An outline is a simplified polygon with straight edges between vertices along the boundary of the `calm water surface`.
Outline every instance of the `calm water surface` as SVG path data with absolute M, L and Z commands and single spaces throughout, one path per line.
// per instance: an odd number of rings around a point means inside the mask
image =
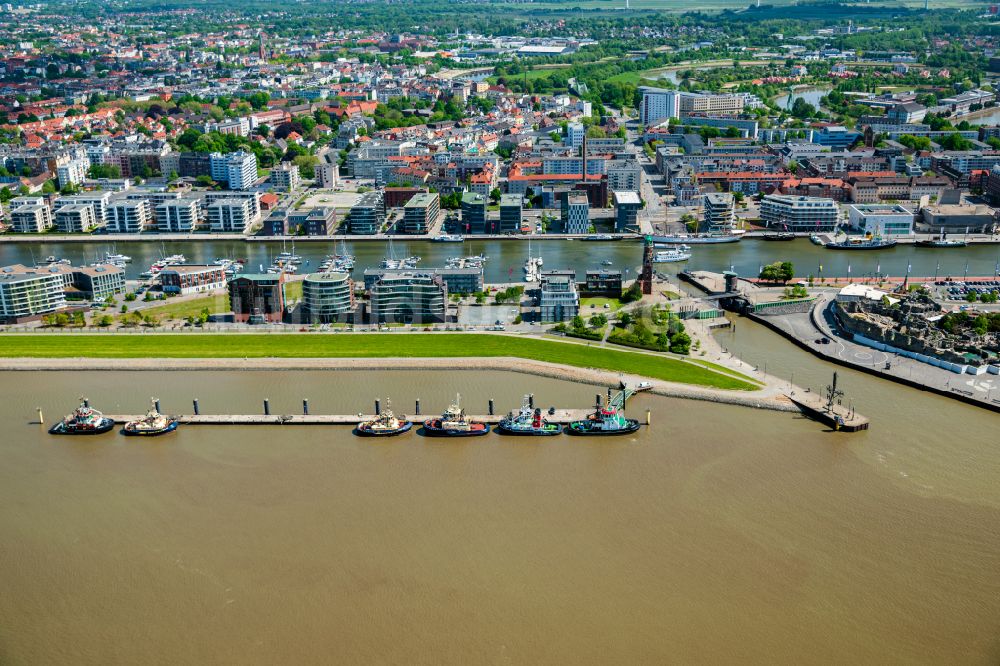
M 672 272 L 685 268 L 719 271 L 733 269 L 743 275 L 757 275 L 761 266 L 774 261 L 792 261 L 799 276 L 862 276 L 879 272 L 902 276 L 910 265 L 913 277 L 963 276 L 967 266 L 969 276 L 992 276 L 1000 266 L 1000 245 L 977 245 L 959 249 L 939 250 L 900 246 L 885 250 L 860 252 L 836 252 L 817 246 L 804 238 L 780 243 L 751 240 L 730 244 L 694 246 L 691 260 L 683 264 L 660 264 L 658 270 Z M 125 272 L 133 280 L 161 256 L 177 253 L 183 253 L 190 263 L 210 263 L 217 258 L 246 258 L 248 272 L 266 268 L 283 247 L 281 243 L 231 242 L 126 243 L 0 244 L 0 265 L 19 263 L 30 264 L 49 255 L 68 258 L 76 265 L 92 262 L 112 248 L 134 259 Z M 460 244 L 413 241 L 394 241 L 394 252 L 397 257 L 416 255 L 422 258 L 420 267 L 441 267 L 450 256 L 483 254 L 489 257 L 485 267 L 486 282 L 521 281 L 523 264 L 528 254 L 528 242 L 521 240 L 469 240 Z M 543 255 L 546 268 L 575 269 L 581 277 L 586 270 L 600 267 L 605 259 L 634 278 L 642 260 L 642 245 L 638 242 L 596 242 L 549 240 L 531 243 L 532 255 Z M 388 253 L 387 243 L 378 242 L 347 242 L 347 248 L 357 259 L 354 277 L 360 280 L 365 268 L 377 266 Z M 302 267 L 303 272 L 315 271 L 326 255 L 335 252 L 337 247 L 333 242 L 303 242 L 295 245 L 295 252 L 309 262 Z
M 469 442 L 430 440 L 415 435 L 384 441 L 363 440 L 335 427 L 188 427 L 160 440 L 132 441 L 115 434 L 92 438 L 52 438 L 30 422 L 40 404 L 49 422 L 85 393 L 105 412 L 139 411 L 154 394 L 168 411 L 186 411 L 197 396 L 204 412 L 257 411 L 266 396 L 276 412 L 297 412 L 306 396 L 314 413 L 367 411 L 374 397 L 390 395 L 398 412 L 420 397 L 426 414 L 443 408 L 456 390 L 470 409 L 482 409 L 490 396 L 505 410 L 531 389 L 540 405 L 587 405 L 596 388 L 506 372 L 406 372 L 0 373 L 7 398 L 0 407 L 7 426 L 0 450 L 0 660 L 1 664 L 359 664 L 860 663 L 995 664 L 1000 658 L 1000 453 L 997 416 L 845 371 L 841 383 L 875 420 L 872 431 L 855 436 L 835 434 L 797 416 L 645 396 L 629 402 L 632 415 L 653 409 L 654 426 L 625 439 L 512 439 L 492 436 Z M 722 342 L 736 351 L 762 348 L 770 371 L 819 387 L 831 369 L 742 319 Z

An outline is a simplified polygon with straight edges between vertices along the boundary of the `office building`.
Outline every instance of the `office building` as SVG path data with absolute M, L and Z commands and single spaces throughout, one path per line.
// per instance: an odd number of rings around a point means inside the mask
M 330 272 L 307 275 L 303 282 L 302 309 L 303 321 L 311 323 L 329 323 L 343 320 L 352 315 L 355 309 L 354 288 L 353 282 L 347 273 Z
M 523 216 L 523 196 L 518 194 L 503 194 L 500 199 L 499 222 L 499 233 L 518 233 L 521 231 Z
M 152 222 L 152 209 L 148 199 L 135 199 L 133 200 L 119 200 L 108 205 L 107 212 L 107 229 L 109 233 L 127 233 L 134 234 L 143 232 Z
M 70 204 L 61 206 L 55 213 L 55 226 L 61 233 L 84 233 L 92 231 L 97 225 L 96 215 L 92 204 Z
M 441 277 L 425 272 L 410 271 L 387 273 L 374 282 L 370 290 L 370 321 L 378 323 L 432 323 L 445 321 L 448 295 L 447 287 Z
M 440 210 L 440 196 L 436 193 L 419 193 L 410 198 L 404 206 L 400 232 L 410 234 L 426 234 L 438 217 Z
M 771 194 L 764 197 L 760 209 L 761 219 L 768 228 L 790 232 L 820 233 L 833 231 L 836 227 L 839 215 L 839 210 L 835 201 L 827 198 Z
M 913 234 L 914 213 L 898 204 L 856 204 L 848 207 L 848 217 L 851 227 L 855 230 L 874 237 L 901 236 Z
M 282 162 L 270 172 L 270 180 L 274 188 L 278 190 L 289 192 L 299 187 L 301 183 L 300 171 L 298 165 L 290 162 Z
M 382 193 L 377 190 L 365 193 L 352 207 L 349 216 L 349 229 L 352 234 L 374 235 L 380 233 L 385 219 L 385 212 Z
M 561 208 L 563 228 L 564 233 L 575 234 L 583 234 L 588 233 L 590 229 L 589 214 L 589 202 L 586 194 L 570 193 L 566 193 L 561 202 Z
M 228 283 L 231 308 L 236 321 L 252 323 L 280 322 L 284 311 L 283 274 L 239 274 Z
M 496 233 L 487 222 L 487 199 L 482 194 L 471 192 L 467 192 L 463 194 L 461 202 L 462 224 L 465 233 L 477 234 Z
M 680 110 L 680 95 L 679 91 L 648 87 L 640 87 L 642 98 L 640 108 L 640 123 L 644 126 L 652 125 L 673 118 L 679 118 Z
M 588 270 L 585 275 L 585 282 L 580 288 L 580 296 L 585 297 L 598 297 L 619 298 L 623 290 L 622 270 L 601 268 L 596 270 Z
M 579 296 L 576 286 L 575 272 L 570 270 L 543 271 L 540 276 L 540 290 L 539 301 L 540 321 L 546 323 L 563 321 L 574 318 L 579 313 Z
M 582 145 L 586 130 L 583 124 L 579 123 L 568 123 L 566 130 L 566 144 L 572 148 L 578 148 Z
M 39 318 L 43 315 L 55 312 L 66 307 L 64 280 L 60 272 L 50 272 L 46 269 L 27 269 L 14 271 L 11 266 L 0 270 L 0 318 L 6 323 L 17 323 Z
M 304 211 L 294 211 L 288 215 L 288 227 L 289 233 L 298 234 L 303 234 L 307 236 L 324 236 L 333 234 L 336 224 L 336 209 L 332 207 L 320 207 Z
M 639 227 L 638 218 L 638 214 L 642 207 L 642 201 L 637 192 L 633 191 L 613 191 L 613 197 L 615 212 L 615 230 L 618 232 L 637 231 Z
M 712 232 L 731 232 L 735 222 L 735 211 L 734 198 L 732 193 L 715 192 L 706 194 L 703 196 L 704 216 L 703 221 L 705 230 Z
M 164 201 L 156 206 L 156 218 L 158 231 L 163 232 L 186 233 L 193 232 L 197 226 L 199 221 L 198 210 L 198 200 L 191 198 Z

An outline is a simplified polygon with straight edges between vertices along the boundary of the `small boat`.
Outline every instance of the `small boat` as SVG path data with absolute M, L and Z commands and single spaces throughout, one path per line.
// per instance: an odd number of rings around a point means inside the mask
M 788 232 L 778 232 L 776 233 L 768 233 L 762 234 L 759 238 L 765 241 L 791 241 L 795 239 L 795 234 Z
M 671 248 L 672 249 L 661 250 L 654 253 L 653 260 L 654 263 L 673 263 L 686 261 L 692 257 L 691 252 L 686 250 L 681 247 Z
M 71 413 L 50 428 L 48 432 L 54 435 L 91 435 L 109 432 L 114 426 L 114 421 L 95 409 L 91 408 L 85 399 L 81 399 L 81 404 Z
M 813 234 L 814 235 L 810 235 L 809 240 L 815 245 L 823 246 L 825 244 L 821 237 L 817 235 Z
M 614 262 L 610 260 L 603 260 L 601 263 L 602 266 L 613 266 Z
M 593 435 L 600 436 L 621 435 L 636 432 L 640 427 L 639 420 L 624 417 L 624 398 L 627 394 L 623 390 L 613 401 L 610 397 L 610 388 L 607 397 L 603 404 L 598 404 L 594 412 L 584 419 L 571 422 L 565 429 L 566 434 L 577 435 Z
M 464 236 L 455 234 L 441 234 L 431 238 L 431 242 L 464 242 Z
M 150 408 L 143 417 L 126 423 L 120 432 L 125 436 L 144 436 L 149 437 L 162 435 L 176 430 L 179 424 L 177 419 L 158 413 L 155 404 L 156 400 L 152 399 Z
M 460 394 L 454 404 L 450 405 L 440 418 L 426 420 L 423 425 L 425 434 L 430 436 L 453 437 L 480 436 L 489 433 L 491 427 L 486 423 L 470 420 L 460 406 Z
M 830 242 L 825 245 L 826 249 L 839 250 L 875 250 L 892 248 L 897 244 L 896 240 L 892 239 L 870 238 L 847 238 L 846 240 L 838 242 Z
M 549 436 L 561 434 L 563 429 L 561 425 L 549 422 L 542 417 L 541 409 L 532 407 L 532 397 L 526 394 L 522 400 L 522 405 L 517 413 L 510 412 L 498 422 L 497 431 L 502 434 L 520 436 Z
M 355 432 L 358 436 L 369 437 L 385 437 L 394 436 L 405 433 L 411 430 L 412 426 L 412 422 L 395 416 L 391 409 L 387 409 L 370 420 L 363 421 L 356 426 Z
M 589 241 L 616 241 L 621 240 L 621 236 L 617 237 L 610 234 L 600 233 L 602 234 L 592 234 L 585 237 L 580 240 Z

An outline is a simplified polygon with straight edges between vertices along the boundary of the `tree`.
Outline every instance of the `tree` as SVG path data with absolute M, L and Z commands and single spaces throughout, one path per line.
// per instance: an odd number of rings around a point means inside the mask
M 670 337 L 670 351 L 679 354 L 689 354 L 691 342 L 690 336 L 685 331 L 679 331 Z
M 499 202 L 502 196 L 501 192 L 499 188 L 493 188 L 490 192 L 489 196 L 491 200 L 495 202 Z
M 590 318 L 589 323 L 592 328 L 599 329 L 605 326 L 608 321 L 607 317 L 603 314 L 599 313 L 599 314 L 594 315 Z
M 636 280 L 630 287 L 624 291 L 620 300 L 623 303 L 628 303 L 640 300 L 642 297 L 641 285 Z
M 574 330 L 579 331 L 584 330 L 586 326 L 583 317 L 578 314 L 571 319 L 571 325 Z
M 760 272 L 759 279 L 768 282 L 779 282 L 786 283 L 794 277 L 794 270 L 792 262 L 774 262 L 763 267 Z

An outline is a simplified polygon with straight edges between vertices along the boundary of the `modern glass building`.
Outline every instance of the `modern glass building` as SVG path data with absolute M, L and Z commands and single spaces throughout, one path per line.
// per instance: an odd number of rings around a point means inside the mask
M 370 290 L 370 321 L 380 323 L 432 323 L 445 321 L 448 295 L 447 288 L 442 278 L 429 273 L 408 272 L 387 274 L 373 284 Z
M 309 274 L 304 278 L 302 300 L 303 320 L 312 323 L 329 323 L 343 320 L 354 312 L 355 306 L 353 282 L 347 273 L 335 272 Z

